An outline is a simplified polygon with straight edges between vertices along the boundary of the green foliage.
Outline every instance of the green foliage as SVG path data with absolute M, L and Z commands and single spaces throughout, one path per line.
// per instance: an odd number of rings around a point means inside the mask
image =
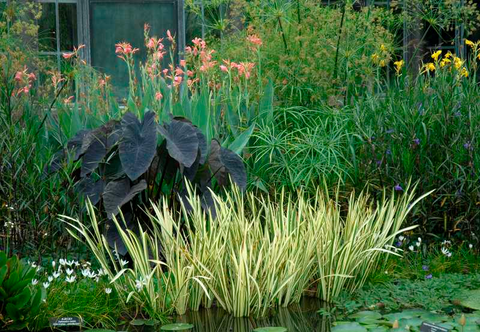
M 420 308 L 430 311 L 443 311 L 447 313 L 454 311 L 460 311 L 461 308 L 454 305 L 466 291 L 480 288 L 480 274 L 442 274 L 429 279 L 422 278 L 418 280 L 400 279 L 394 278 L 389 281 L 382 283 L 369 283 L 354 293 L 343 292 L 336 302 L 339 313 L 349 314 L 363 308 L 365 309 L 376 308 L 382 309 L 386 312 L 393 312 L 405 309 Z
M 32 324 L 32 319 L 38 314 L 40 307 L 42 298 L 42 294 L 40 290 L 32 286 L 35 274 L 35 270 L 22 262 L 15 256 L 7 259 L 5 252 L 1 251 L 0 254 L 0 309 L 2 329 L 20 330 L 25 328 L 30 329 Z
M 320 103 L 334 105 L 349 103 L 351 98 L 372 90 L 378 77 L 382 76 L 394 50 L 394 38 L 391 25 L 395 19 L 389 11 L 369 6 L 358 12 L 354 11 L 351 6 L 324 6 L 321 2 L 301 0 L 294 3 L 281 0 L 270 1 L 253 1 L 244 3 L 245 13 L 248 28 L 223 38 L 222 42 L 218 45 L 218 59 L 243 57 L 248 60 L 257 58 L 263 77 L 273 77 L 276 89 L 276 95 L 281 104 L 287 106 L 308 106 Z M 261 38 L 263 45 L 256 51 L 250 47 L 245 47 L 245 37 L 249 34 L 254 34 Z M 371 59 L 376 54 L 375 62 Z M 344 9 L 346 14 L 342 19 Z

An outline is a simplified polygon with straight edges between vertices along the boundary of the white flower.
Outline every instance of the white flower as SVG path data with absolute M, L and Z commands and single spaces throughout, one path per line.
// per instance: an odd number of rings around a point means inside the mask
M 56 263 L 54 259 L 52 262 L 52 268 L 55 269 L 55 268 Z
M 48 276 L 48 282 L 52 283 L 50 282 L 52 282 L 54 278 L 52 276 Z
M 415 246 L 411 245 L 408 247 L 410 251 L 414 251 L 414 247 Z
M 76 261 L 72 260 L 70 261 L 66 261 L 66 264 L 71 267 L 75 262 Z
M 97 273 L 99 277 L 100 276 L 101 276 L 105 274 L 104 270 L 101 268 L 100 268 Z
M 73 269 L 67 268 L 66 271 L 67 275 L 69 276 L 75 271 Z
M 43 282 L 43 285 L 46 290 L 50 285 L 51 284 L 47 282 Z
M 84 277 L 88 277 L 90 274 L 90 269 L 88 268 L 81 270 L 81 272 Z
M 96 283 L 100 282 L 99 281 L 99 277 L 96 277 L 95 280 Z
M 473 244 L 469 244 L 469 249 L 472 249 L 473 248 Z
M 140 277 L 139 280 L 135 280 L 135 286 L 139 292 L 143 287 L 145 284 L 146 286 L 146 280 L 144 278 Z
M 451 243 L 452 242 L 448 240 L 444 240 L 442 243 L 442 245 L 446 246 L 444 245 L 450 245 Z
M 97 277 L 97 275 L 92 271 L 91 270 L 88 276 L 88 277 L 92 278 L 92 279 Z
M 38 284 L 38 280 L 37 279 L 33 279 L 32 281 L 32 285 L 34 285 L 34 286 Z
M 81 264 L 77 261 L 74 262 L 75 266 L 75 267 L 79 267 L 80 265 Z
M 64 259 L 59 259 L 59 261 L 60 265 L 65 266 L 66 264 L 66 260 Z
M 34 262 L 32 262 L 31 265 L 34 269 L 35 268 L 37 267 L 37 264 Z
M 400 237 L 399 235 L 399 240 L 403 242 L 403 241 L 405 238 L 405 237 L 401 235 Z
M 65 280 L 69 283 L 71 283 L 75 281 L 76 277 L 74 274 L 73 276 L 65 278 L 67 279 Z
M 105 290 L 106 294 L 110 294 L 112 291 L 112 289 L 110 288 L 106 288 Z
M 419 236 L 418 238 L 418 242 L 421 243 L 422 241 L 422 240 Z
M 452 257 L 450 256 L 452 255 L 450 251 L 444 247 L 443 246 L 441 250 L 443 254 L 448 257 Z
M 128 264 L 128 261 L 121 259 L 120 260 L 120 264 L 122 267 Z
M 61 274 L 61 269 L 60 272 L 53 272 L 53 276 L 56 280 Z

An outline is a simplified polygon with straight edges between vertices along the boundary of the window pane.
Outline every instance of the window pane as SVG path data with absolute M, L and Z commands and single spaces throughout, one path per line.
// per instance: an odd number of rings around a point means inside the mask
M 107 74 L 112 76 L 112 83 L 117 89 L 117 94 L 122 97 L 127 96 L 128 86 L 128 73 L 125 64 L 115 55 L 115 44 L 124 41 L 131 43 L 133 47 L 141 49 L 135 56 L 136 62 L 145 61 L 146 57 L 146 50 L 144 46 L 144 24 L 148 23 L 151 28 L 150 32 L 151 36 L 165 37 L 168 29 L 174 34 L 177 34 L 177 13 L 175 4 L 172 2 L 144 2 L 140 3 L 128 2 L 96 2 L 91 1 L 91 35 L 92 41 L 91 46 L 92 64 L 99 69 Z M 164 39 L 165 47 L 169 46 L 167 40 Z
M 38 37 L 39 43 L 39 51 L 56 51 L 56 26 L 55 7 L 55 3 L 42 3 L 42 15 L 38 22 L 39 28 Z
M 77 46 L 78 41 L 77 34 L 77 8 L 76 4 L 63 4 L 59 4 L 59 14 L 60 36 L 60 51 L 72 51 L 74 46 Z

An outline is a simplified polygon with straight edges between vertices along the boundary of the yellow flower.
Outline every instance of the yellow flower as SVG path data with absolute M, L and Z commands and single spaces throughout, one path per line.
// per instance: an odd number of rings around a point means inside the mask
M 468 77 L 469 75 L 469 74 L 468 70 L 464 67 L 463 67 L 460 73 L 460 75 L 464 77 Z
M 380 50 L 384 52 L 385 50 L 386 52 L 386 48 L 384 44 L 381 44 L 380 49 Z
M 430 63 L 432 62 L 428 63 L 425 66 L 426 71 L 435 71 L 436 68 L 435 67 L 434 63 Z
M 404 60 L 402 59 L 403 60 L 396 61 L 394 62 L 395 68 L 397 75 L 399 74 L 404 65 Z
M 379 63 L 380 67 L 385 67 L 386 65 L 386 61 L 382 59 L 382 61 L 381 59 Z
M 449 51 L 448 51 L 445 56 L 447 59 L 451 57 L 452 57 L 453 54 Z
M 442 51 L 440 50 L 438 51 L 437 51 L 431 55 L 432 59 L 434 59 L 434 61 L 438 61 L 438 57 L 441 55 Z
M 447 65 L 451 63 L 451 60 L 447 58 L 443 58 L 445 59 L 442 59 L 440 63 L 440 67 L 442 68 Z
M 471 47 L 475 46 L 473 45 L 475 44 L 471 41 L 467 39 L 465 39 L 465 44 Z
M 454 62 L 454 65 L 457 70 L 461 68 L 463 65 L 463 61 L 458 57 L 454 56 L 453 58 Z
M 373 55 L 372 53 L 371 59 L 375 62 L 377 62 L 379 58 L 378 54 L 374 53 Z

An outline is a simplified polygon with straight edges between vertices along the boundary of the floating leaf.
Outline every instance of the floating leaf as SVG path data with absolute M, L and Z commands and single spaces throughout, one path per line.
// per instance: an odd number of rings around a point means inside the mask
M 284 327 L 261 327 L 253 330 L 253 332 L 287 332 L 287 329 Z
M 173 324 L 164 325 L 159 329 L 162 331 L 184 331 L 192 329 L 194 327 L 192 324 L 182 323 L 175 323 Z
M 459 303 L 463 306 L 472 309 L 476 310 L 480 310 L 480 289 L 476 289 L 478 290 L 474 290 L 466 291 L 464 292 L 459 300 Z
M 349 316 L 349 318 L 355 319 L 366 318 L 374 319 L 376 320 L 381 318 L 382 316 L 379 312 L 373 311 L 362 311 L 358 312 Z
M 346 331 L 353 332 L 366 332 L 367 330 L 366 328 L 355 322 L 337 322 L 337 325 L 332 328 L 330 332 Z
M 121 123 L 123 136 L 119 146 L 120 158 L 125 172 L 130 179 L 134 181 L 144 173 L 149 167 L 155 155 L 157 144 L 157 136 L 155 118 L 155 113 L 147 111 L 141 123 L 133 113 L 126 113 L 122 119 Z

